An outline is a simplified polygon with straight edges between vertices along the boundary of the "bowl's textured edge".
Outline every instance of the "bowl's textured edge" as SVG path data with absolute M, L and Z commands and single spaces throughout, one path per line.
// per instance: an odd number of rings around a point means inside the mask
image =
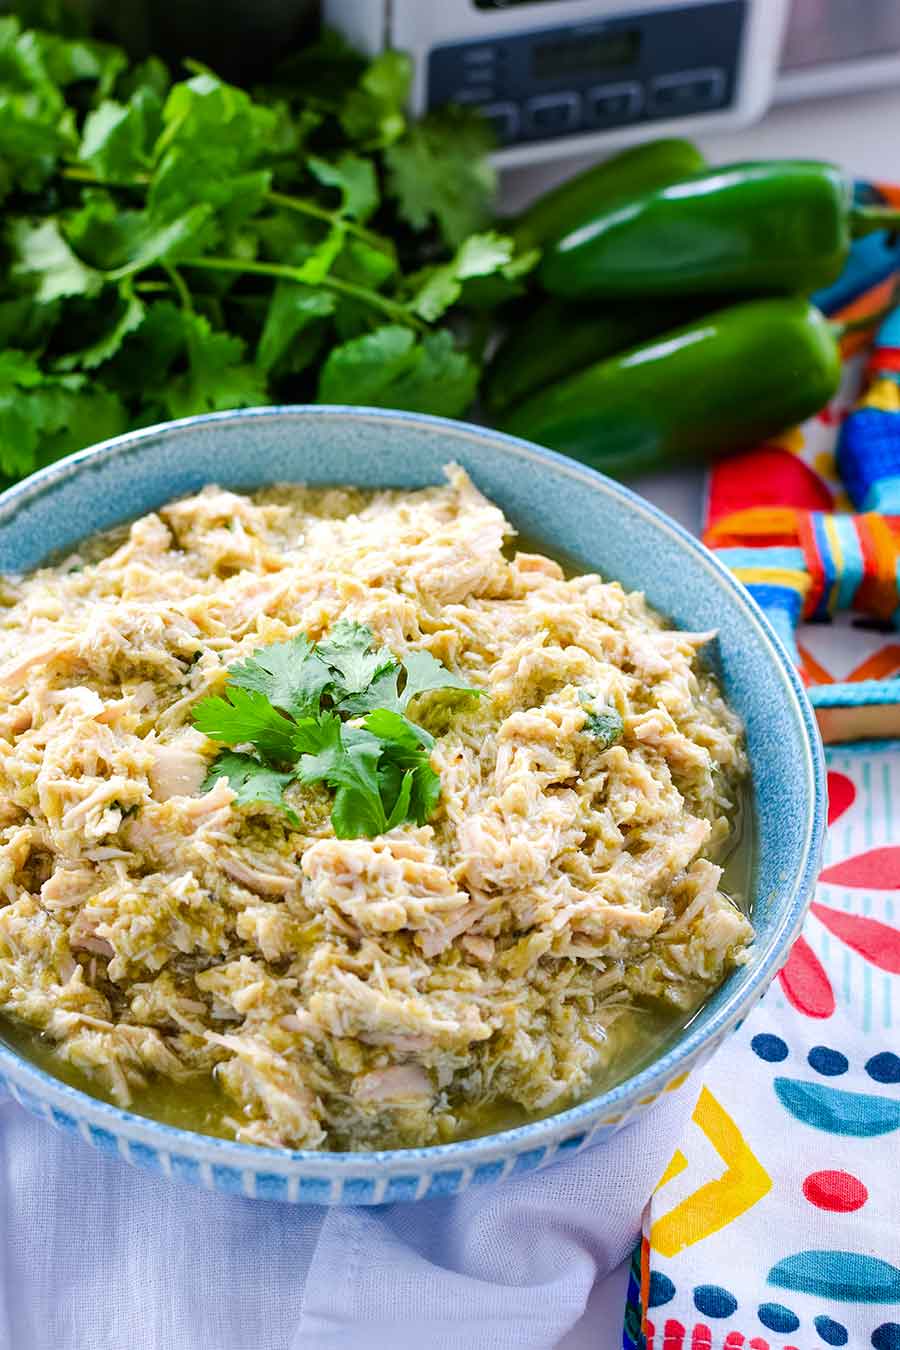
M 267 1148 L 224 1140 L 168 1126 L 95 1099 L 57 1079 L 0 1043 L 0 1086 L 29 1111 L 98 1148 L 143 1168 L 222 1192 L 260 1198 L 319 1204 L 377 1204 L 453 1195 L 469 1187 L 531 1172 L 605 1140 L 682 1083 L 690 1071 L 706 1060 L 765 993 L 800 931 L 819 868 L 825 822 L 825 764 L 812 710 L 786 649 L 748 592 L 698 540 L 641 497 L 586 466 L 522 440 L 488 429 L 422 414 L 340 405 L 261 408 L 203 415 L 127 433 L 59 461 L 0 494 L 0 524 L 12 521 L 24 505 L 111 458 L 128 458 L 150 442 L 171 438 L 186 429 L 237 419 L 368 419 L 497 441 L 519 460 L 543 463 L 627 505 L 689 549 L 741 609 L 771 654 L 804 735 L 806 760 L 802 767 L 812 806 L 803 845 L 803 866 L 792 882 L 767 953 L 754 962 L 741 993 L 725 999 L 704 1028 L 689 1028 L 659 1059 L 609 1091 L 558 1114 L 489 1136 L 419 1149 L 345 1153 Z

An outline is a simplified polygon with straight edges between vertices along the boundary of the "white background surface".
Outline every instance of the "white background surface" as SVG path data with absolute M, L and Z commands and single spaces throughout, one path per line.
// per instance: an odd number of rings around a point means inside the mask
M 740 131 L 699 139 L 701 147 L 711 163 L 774 157 L 821 158 L 840 164 L 853 177 L 900 183 L 900 88 L 774 108 L 760 123 Z M 703 475 L 699 472 L 685 471 L 651 476 L 638 484 L 640 491 L 696 533 L 701 525 Z M 507 170 L 502 179 L 504 208 L 513 211 L 591 161 L 570 159 L 523 169 Z M 621 1320 L 627 1281 L 626 1265 L 597 1288 L 589 1306 L 597 1331 L 596 1350 L 621 1350 Z

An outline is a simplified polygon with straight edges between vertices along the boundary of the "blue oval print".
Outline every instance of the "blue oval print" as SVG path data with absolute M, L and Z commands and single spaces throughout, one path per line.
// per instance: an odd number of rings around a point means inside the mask
M 799 1252 L 780 1261 L 769 1271 L 768 1280 L 773 1285 L 826 1298 L 835 1298 L 858 1303 L 887 1303 L 900 1301 L 900 1269 L 881 1259 L 854 1252 L 824 1250 Z

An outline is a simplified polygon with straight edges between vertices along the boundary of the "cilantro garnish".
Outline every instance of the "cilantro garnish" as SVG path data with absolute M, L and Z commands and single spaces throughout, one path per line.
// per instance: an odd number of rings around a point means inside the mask
M 586 711 L 585 730 L 597 741 L 602 750 L 608 749 L 622 738 L 624 731 L 623 719 L 617 710 L 611 706 L 593 707 L 590 697 L 582 695 L 580 700 Z
M 281 806 L 293 825 L 298 819 L 284 800 L 284 791 L 293 781 L 306 785 L 323 783 L 335 792 L 330 820 L 339 838 L 372 837 L 407 821 L 425 825 L 437 805 L 441 786 L 427 756 L 434 737 L 406 715 L 411 706 L 424 696 L 443 691 L 479 694 L 427 652 L 411 652 L 402 663 L 385 647 L 376 648 L 370 628 L 343 619 L 316 645 L 304 635 L 262 648 L 229 669 L 224 695 L 204 698 L 194 710 L 194 725 L 210 738 L 232 748 L 221 752 L 210 768 L 203 789 L 208 790 L 222 777 L 227 778 L 241 806 L 259 802 Z

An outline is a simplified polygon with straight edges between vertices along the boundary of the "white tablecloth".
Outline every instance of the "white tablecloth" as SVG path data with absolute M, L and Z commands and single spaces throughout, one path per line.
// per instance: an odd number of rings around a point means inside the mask
M 0 1102 L 0 1220 L 3 1248 L 0 1293 L 0 1350 L 326 1350 L 337 1346 L 363 1350 L 608 1350 L 620 1344 L 624 1292 L 621 1277 L 604 1290 L 604 1279 L 633 1248 L 646 1198 L 665 1166 L 694 1102 L 689 1083 L 601 1149 L 526 1179 L 475 1190 L 454 1200 L 365 1209 L 327 1211 L 209 1194 L 108 1159 L 30 1116 L 9 1099 Z

